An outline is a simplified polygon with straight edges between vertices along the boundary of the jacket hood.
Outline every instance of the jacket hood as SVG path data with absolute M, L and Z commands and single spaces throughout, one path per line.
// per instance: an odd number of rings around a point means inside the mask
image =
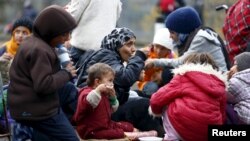
M 44 41 L 49 42 L 55 37 L 68 32 L 72 31 L 77 25 L 75 19 L 66 11 L 61 7 L 57 5 L 53 5 L 49 6 L 40 12 L 34 22 L 33 31 L 34 35 L 39 37 L 44 40 Z
M 249 76 L 250 72 L 250 69 L 247 69 L 236 73 L 232 76 L 234 76 L 234 78 L 236 78 L 241 81 L 249 85 L 250 85 L 250 80 Z
M 176 75 L 183 75 L 188 79 L 190 83 L 193 83 L 203 91 L 209 94 L 213 97 L 220 97 L 222 93 L 225 93 L 225 89 L 221 89 L 221 85 L 223 85 L 226 89 L 227 83 L 227 79 L 226 74 L 223 74 L 219 71 L 214 70 L 211 65 L 193 64 L 185 64 L 173 70 L 175 76 Z
M 211 42 L 215 44 L 220 46 L 220 43 L 218 39 L 218 34 L 209 29 L 205 29 L 205 30 L 202 29 L 198 31 L 197 36 L 201 36 L 205 38 Z

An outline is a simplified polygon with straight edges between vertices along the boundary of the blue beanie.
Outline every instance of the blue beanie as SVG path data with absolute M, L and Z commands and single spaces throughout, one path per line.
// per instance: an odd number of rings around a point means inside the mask
M 188 34 L 193 31 L 201 25 L 201 20 L 197 12 L 194 8 L 187 6 L 179 8 L 168 15 L 166 19 L 165 24 L 168 29 L 178 33 Z

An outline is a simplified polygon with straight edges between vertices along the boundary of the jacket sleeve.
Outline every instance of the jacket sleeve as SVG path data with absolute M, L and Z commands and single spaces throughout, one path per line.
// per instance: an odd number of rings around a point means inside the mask
M 203 51 L 203 46 L 209 44 L 207 43 L 208 41 L 203 37 L 199 37 L 201 36 L 197 37 L 196 36 L 195 40 L 193 40 L 188 50 L 181 56 L 177 58 L 171 59 L 167 59 L 163 58 L 159 59 L 155 59 L 153 63 L 154 63 L 155 66 L 160 67 L 164 67 L 168 66 L 177 67 L 182 64 L 183 64 L 184 59 L 189 55 L 194 53 L 201 52 L 202 49 Z
M 29 63 L 29 68 L 31 76 L 30 76 L 33 83 L 34 91 L 36 91 L 39 95 L 40 93 L 45 94 L 50 94 L 55 92 L 64 85 L 71 79 L 71 77 L 67 71 L 63 70 L 55 70 L 55 66 L 53 66 L 57 64 L 53 64 L 51 63 L 55 60 L 50 60 L 55 58 L 51 58 L 53 53 L 52 50 L 46 51 L 44 51 L 39 49 L 37 50 L 30 51 L 30 57 L 29 55 L 26 59 L 27 63 Z
M 121 87 L 131 87 L 139 78 L 140 74 L 144 67 L 144 61 L 146 60 L 146 56 L 140 51 L 137 51 L 135 55 L 136 56 L 131 57 L 126 65 L 121 64 L 120 61 L 116 60 L 117 64 L 113 64 L 113 63 L 110 64 L 113 69 L 115 70 L 116 74 L 115 80 L 115 84 L 119 85 Z
M 178 97 L 181 96 L 181 84 L 179 80 L 181 78 L 178 76 L 174 78 L 168 84 L 162 87 L 156 92 L 153 94 L 150 100 L 150 107 L 153 113 L 153 114 L 158 115 L 162 113 L 165 107 L 169 105 L 171 101 L 172 101 Z
M 81 121 L 84 117 L 85 119 L 85 116 L 89 115 L 89 112 L 90 114 L 93 110 L 93 109 L 92 105 L 88 102 L 87 98 L 87 94 L 80 93 L 80 95 L 78 99 L 78 103 L 76 111 L 74 117 L 74 121 L 79 122 L 77 121 Z
M 78 23 L 81 18 L 82 15 L 85 10 L 88 6 L 91 1 L 92 0 L 71 0 L 71 2 L 66 6 L 67 8 L 66 10 L 73 16 L 77 23 Z
M 227 98 L 227 101 L 234 104 L 240 101 L 238 100 L 240 99 L 235 99 L 237 98 L 235 97 L 240 95 L 240 91 L 242 87 L 241 88 L 241 83 L 239 83 L 239 80 L 233 76 L 228 82 Z

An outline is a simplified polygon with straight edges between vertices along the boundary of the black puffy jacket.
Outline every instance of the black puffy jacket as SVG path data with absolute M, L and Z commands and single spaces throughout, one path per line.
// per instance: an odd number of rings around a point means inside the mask
M 120 105 L 121 105 L 127 101 L 129 94 L 130 87 L 139 79 L 140 73 L 144 67 L 144 61 L 146 60 L 146 56 L 143 52 L 139 51 L 136 52 L 135 56 L 131 57 L 127 63 L 127 65 L 124 65 L 121 58 L 117 52 L 106 49 L 100 49 L 100 50 L 93 52 L 92 52 L 85 58 L 80 67 L 80 71 L 78 75 L 78 79 L 77 84 L 78 87 L 83 87 L 87 85 L 86 83 L 87 77 L 87 69 L 92 65 L 96 63 L 104 63 L 109 65 L 114 69 L 116 74 L 115 76 L 114 85 L 116 92 Z

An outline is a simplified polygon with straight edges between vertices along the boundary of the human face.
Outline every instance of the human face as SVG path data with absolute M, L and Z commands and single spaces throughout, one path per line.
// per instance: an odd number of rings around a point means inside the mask
M 234 75 L 237 71 L 238 73 L 237 64 L 235 60 L 234 64 L 230 69 L 228 73 L 228 79 L 230 79 L 233 75 L 233 73 Z
M 56 37 L 51 40 L 50 45 L 54 47 L 56 47 L 58 45 L 63 44 L 70 39 L 70 32 L 66 32 L 68 33 L 65 33 Z
M 135 45 L 135 38 L 131 38 L 129 41 L 125 42 L 123 46 L 122 47 L 118 49 L 118 51 L 123 61 L 128 62 L 129 58 L 134 54 L 136 50 Z
M 179 39 L 178 37 L 178 33 L 171 30 L 170 31 L 170 38 L 172 38 L 174 43 L 177 43 Z
M 30 35 L 30 32 L 26 27 L 22 26 L 18 26 L 13 32 L 14 38 L 18 45 L 27 37 Z
M 154 44 L 154 49 L 159 59 L 160 58 L 164 58 L 168 56 L 171 52 L 172 51 L 163 46 L 158 44 Z
M 107 86 L 113 86 L 114 84 L 113 85 L 114 78 L 114 74 L 111 72 L 109 72 L 103 76 L 102 77 L 99 84 L 105 84 Z

